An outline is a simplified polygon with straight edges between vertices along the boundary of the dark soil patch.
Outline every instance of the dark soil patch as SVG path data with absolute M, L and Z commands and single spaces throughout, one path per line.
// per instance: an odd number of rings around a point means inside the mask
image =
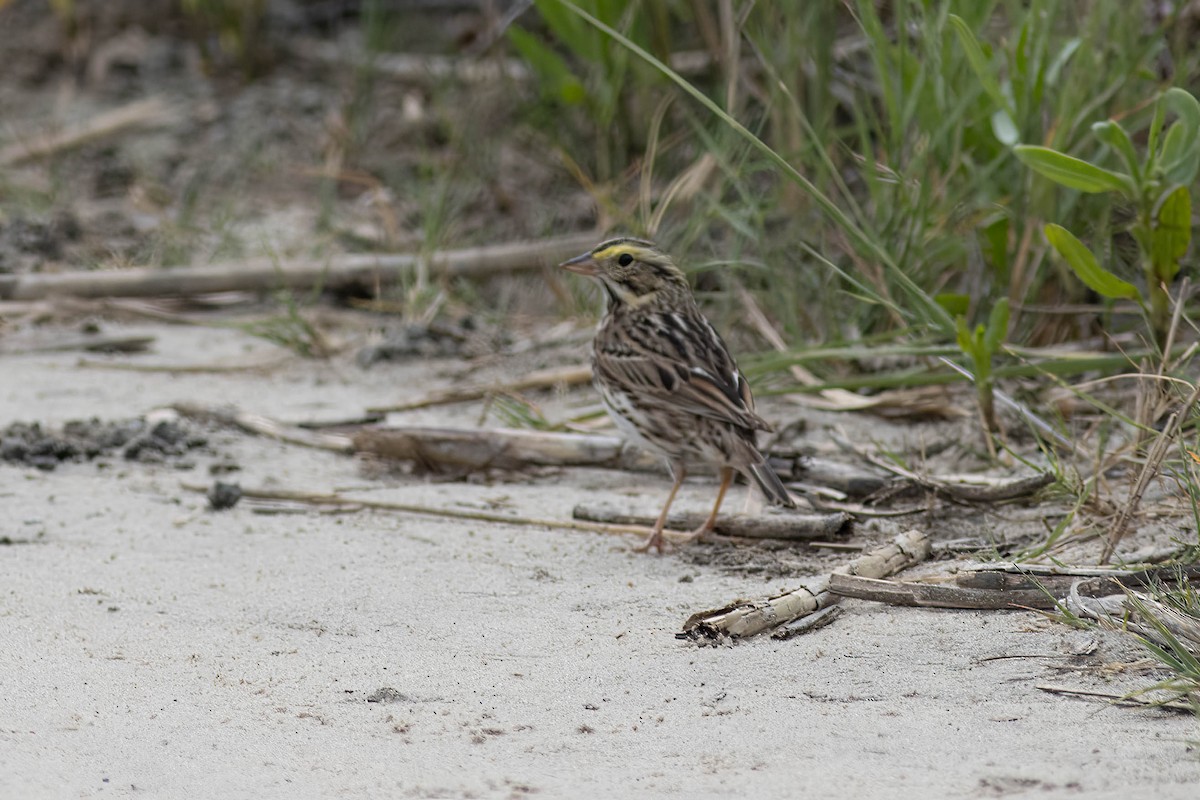
M 106 422 L 95 418 L 85 421 L 70 421 L 60 429 L 43 429 L 39 423 L 16 422 L 0 431 L 0 461 L 30 466 L 50 472 L 65 462 L 83 462 L 118 453 L 126 460 L 147 463 L 167 463 L 180 468 L 190 468 L 193 464 L 184 458 L 191 451 L 208 447 L 207 437 L 183 420 L 172 420 L 153 422 L 138 418 Z

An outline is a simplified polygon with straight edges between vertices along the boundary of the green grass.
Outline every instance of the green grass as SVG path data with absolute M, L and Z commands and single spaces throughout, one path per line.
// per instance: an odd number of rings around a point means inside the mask
M 1170 185 L 1172 174 L 1194 183 L 1195 171 L 1153 172 L 1163 108 L 1156 100 L 1170 87 L 1198 85 L 1200 54 L 1178 30 L 1183 20 L 1149 18 L 1143 5 L 1110 0 L 1076 4 L 1042 0 L 850 0 L 838 3 L 733 4 L 733 18 L 706 18 L 703 4 L 666 4 L 672 35 L 655 38 L 656 24 L 639 21 L 636 1 L 539 0 L 513 41 L 539 77 L 541 89 L 527 118 L 555 125 L 554 143 L 577 168 L 614 229 L 653 234 L 691 271 L 708 309 L 731 327 L 744 314 L 734 289 L 748 288 L 790 347 L 743 360 L 766 394 L 841 388 L 867 392 L 969 380 L 938 362 L 949 358 L 969 371 L 991 428 L 992 392 L 1034 385 L 1071 390 L 1099 416 L 1096 463 L 1137 463 L 1137 448 L 1110 431 L 1123 428 L 1137 443 L 1151 440 L 1155 419 L 1137 419 L 1128 397 L 1074 389 L 1087 380 L 1158 367 L 1165 344 L 1175 357 L 1161 372 L 1186 384 L 1193 379 L 1194 314 L 1181 308 L 1173 342 L 1167 341 L 1178 283 L 1158 285 L 1149 266 L 1155 258 L 1167 278 L 1195 273 L 1196 254 L 1152 243 L 1159 222 L 1183 215 L 1159 211 L 1162 198 L 1191 191 Z M 1116 192 L 1064 188 L 1045 177 L 1060 165 L 1032 144 L 1098 165 L 1092 176 L 1130 168 L 1134 179 Z M 1051 535 L 1051 546 L 1092 507 L 1110 501 L 1108 481 L 1062 481 L 1078 490 L 1071 523 Z M 670 66 L 677 51 L 697 48 L 709 55 L 712 68 L 684 75 Z M 1163 467 L 1177 476 L 1185 498 L 1198 496 L 1185 448 Z M 1045 231 L 1070 230 L 1096 258 L 1093 266 L 1060 241 L 1056 252 Z M 702 186 L 682 200 L 672 184 L 704 165 Z M 819 386 L 797 386 L 786 370 L 802 363 L 823 380 Z M 1091 316 L 1046 315 L 1039 308 L 1092 303 Z M 625 132 L 630 128 L 649 132 L 640 153 Z M 1139 307 L 1130 315 L 1108 297 L 1135 298 Z M 1189 393 L 1173 383 L 1163 389 L 1177 401 Z M 1086 353 L 1067 352 L 1087 336 Z M 1056 473 L 1069 467 L 1047 455 Z M 1012 314 L 993 313 L 1006 300 Z
M 1137 133 L 1147 128 L 1153 97 L 1165 84 L 1153 78 L 1157 62 L 1170 47 L 1165 30 L 1147 27 L 1141 7 L 1112 0 L 1092 2 L 1081 20 L 1076 6 L 1053 2 L 895 2 L 886 18 L 869 0 L 843 4 L 757 4 L 735 32 L 743 56 L 736 82 L 744 87 L 734 108 L 724 108 L 728 74 L 697 81 L 673 71 L 641 32 L 609 3 L 607 17 L 593 4 L 549 0 L 538 4 L 551 22 L 549 40 L 564 29 L 564 10 L 608 37 L 608 44 L 559 39 L 562 68 L 583 76 L 574 90 L 585 91 L 605 71 L 600 53 L 629 52 L 664 79 L 651 85 L 634 126 L 657 131 L 659 142 L 680 135 L 692 144 L 664 154 L 652 165 L 661 183 L 695 159 L 700 146 L 721 165 L 706 197 L 697 202 L 704 230 L 689 225 L 664 232 L 690 262 L 710 255 L 714 238 L 726 243 L 722 255 L 740 257 L 748 266 L 729 270 L 761 284 L 765 265 L 773 290 L 767 298 L 773 316 L 794 339 L 821 341 L 910 326 L 952 340 L 955 320 L 935 299 L 946 294 L 964 298 L 968 323 L 982 322 L 994 301 L 1006 296 L 1014 306 L 1013 331 L 1036 329 L 1019 305 L 1080 300 L 1088 289 L 1052 258 L 1040 229 L 1047 220 L 1086 232 L 1106 250 L 1113 235 L 1113 199 L 1060 191 L 1014 158 L 1011 144 L 1045 144 L 1092 159 L 1104 150 L 1090 135 L 1090 124 L 1114 116 Z M 558 118 L 583 117 L 600 128 L 610 119 L 582 101 L 577 109 L 556 105 Z M 1176 47 L 1177 83 L 1196 73 L 1196 54 Z M 648 206 L 644 199 L 619 222 L 644 231 Z M 692 11 L 674 5 L 672 12 L 685 27 L 699 24 Z M 625 88 L 623 71 L 606 88 L 607 93 Z M 832 312 L 805 309 L 816 295 Z M 590 161 L 586 152 L 568 152 L 577 164 Z M 674 96 L 672 113 L 655 115 Z

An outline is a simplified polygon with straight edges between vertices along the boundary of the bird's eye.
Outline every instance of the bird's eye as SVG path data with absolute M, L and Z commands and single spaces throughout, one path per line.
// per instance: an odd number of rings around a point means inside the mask
M 620 266 L 627 266 L 631 264 L 633 260 L 632 254 L 627 253 L 623 253 L 618 257 L 617 261 Z

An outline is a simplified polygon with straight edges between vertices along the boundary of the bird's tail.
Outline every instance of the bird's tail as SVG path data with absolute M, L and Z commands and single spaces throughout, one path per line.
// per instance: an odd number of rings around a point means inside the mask
M 764 458 L 756 463 L 749 465 L 746 470 L 763 492 L 767 499 L 774 505 L 790 508 L 795 508 L 795 502 L 775 472 Z

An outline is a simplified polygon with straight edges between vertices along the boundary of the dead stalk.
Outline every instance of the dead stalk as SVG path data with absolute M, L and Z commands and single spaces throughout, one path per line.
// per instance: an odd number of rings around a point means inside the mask
M 1167 423 L 1147 454 L 1146 461 L 1130 494 L 1128 501 L 1122 508 L 1110 532 L 1108 540 L 1099 560 L 1103 564 L 1108 562 L 1117 546 L 1125 534 L 1130 521 L 1135 513 L 1150 482 L 1157 473 L 1174 439 L 1178 434 L 1184 420 L 1200 397 L 1200 384 L 1197 384 L 1183 405 L 1172 414 Z

